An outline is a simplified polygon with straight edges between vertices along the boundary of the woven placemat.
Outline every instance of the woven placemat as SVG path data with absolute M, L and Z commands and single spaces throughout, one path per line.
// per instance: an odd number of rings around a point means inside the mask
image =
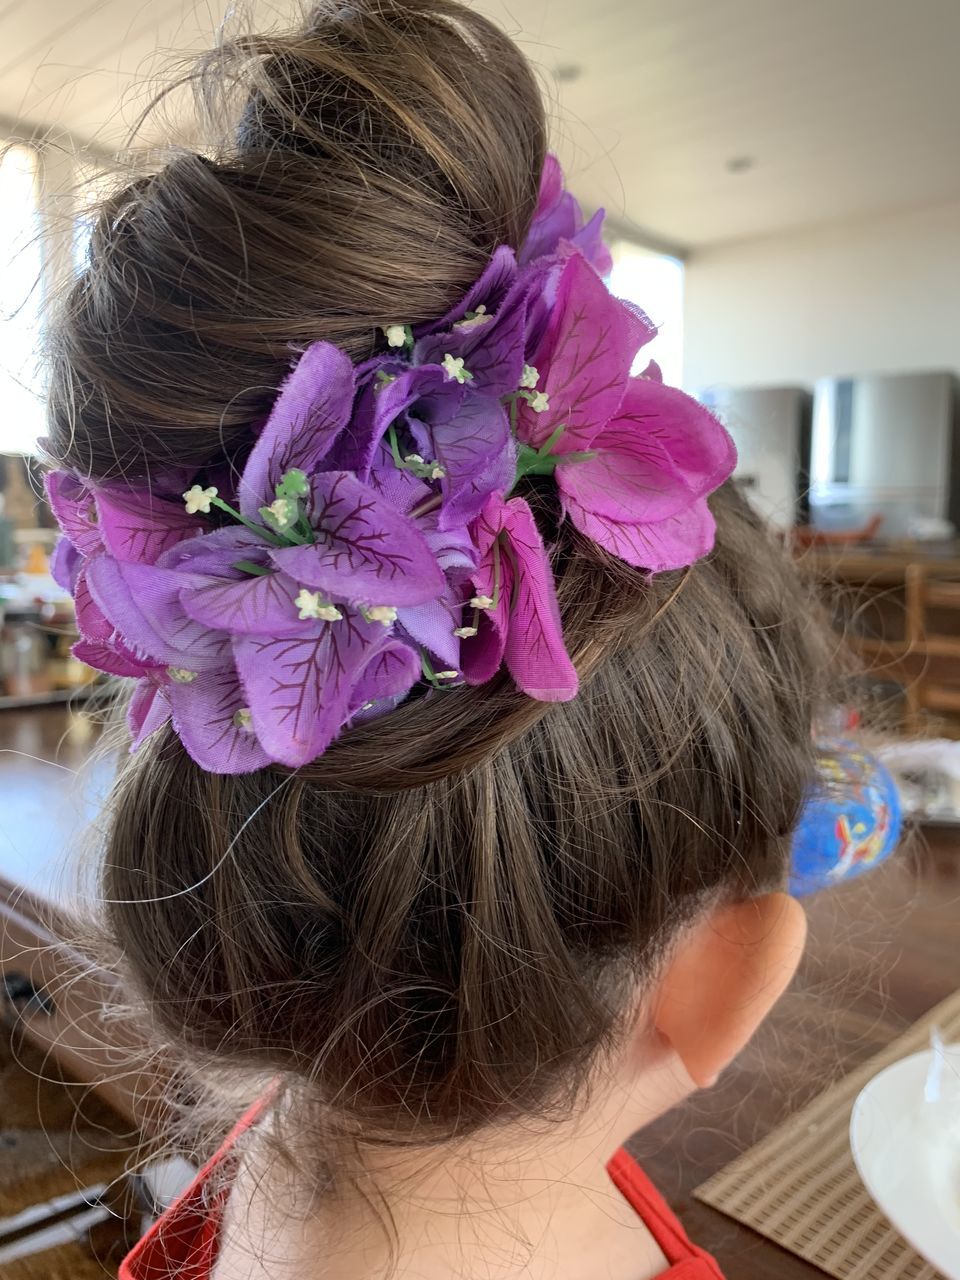
M 695 1198 L 744 1224 L 839 1280 L 942 1280 L 941 1274 L 917 1255 L 876 1206 L 860 1180 L 850 1152 L 848 1130 L 854 1101 L 865 1084 L 884 1067 L 929 1045 L 931 1026 L 938 1025 L 947 1041 L 960 1040 L 960 995 L 959 991 L 942 1002 L 889 1045 L 695 1190 Z

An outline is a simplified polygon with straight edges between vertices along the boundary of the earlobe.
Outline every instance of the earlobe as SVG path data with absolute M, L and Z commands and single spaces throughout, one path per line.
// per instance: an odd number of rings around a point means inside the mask
M 800 904 L 785 894 L 776 893 L 715 909 L 688 931 L 669 963 L 661 983 L 654 1019 L 657 1031 L 669 1043 L 697 1087 L 708 1087 L 746 1044 L 791 980 L 801 957 L 806 937 L 806 920 Z

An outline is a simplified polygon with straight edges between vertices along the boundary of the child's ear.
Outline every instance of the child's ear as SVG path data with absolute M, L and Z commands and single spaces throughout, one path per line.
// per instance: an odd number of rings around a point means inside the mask
M 684 935 L 663 976 L 655 1007 L 654 1026 L 681 1060 L 689 1076 L 699 1087 L 708 1087 L 742 1049 L 793 978 L 806 941 L 806 919 L 798 901 L 778 892 L 713 910 Z

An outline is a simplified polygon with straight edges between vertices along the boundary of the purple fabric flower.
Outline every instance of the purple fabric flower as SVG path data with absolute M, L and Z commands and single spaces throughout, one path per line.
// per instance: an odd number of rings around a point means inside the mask
M 733 470 L 733 448 L 721 426 L 693 400 L 663 385 L 655 366 L 631 380 L 631 362 L 655 329 L 640 311 L 610 296 L 597 273 L 610 264 L 600 236 L 601 213 L 586 224 L 552 157 L 545 167 L 538 209 L 522 252 L 499 247 L 474 287 L 440 319 L 413 327 L 398 318 L 384 328 L 389 350 L 355 366 L 329 342 L 310 345 L 287 374 L 240 473 L 224 465 L 197 474 L 178 467 L 145 479 L 99 484 L 60 471 L 47 478 L 49 498 L 64 533 L 51 566 L 59 583 L 73 592 L 80 638 L 73 652 L 100 671 L 137 680 L 128 712 L 133 748 L 170 721 L 186 751 L 202 768 L 223 774 L 310 763 L 345 729 L 391 710 L 417 685 L 483 684 L 504 667 L 529 697 L 563 701 L 577 695 L 577 674 L 565 649 L 549 554 L 519 486 L 530 476 L 552 477 L 563 514 L 610 553 L 649 571 L 680 567 L 709 552 L 715 531 L 706 498 Z
M 486 683 L 504 661 L 520 690 L 541 701 L 567 701 L 576 696 L 579 680 L 563 644 L 561 621 L 549 559 L 529 505 L 521 497 L 507 500 L 490 499 L 477 522 L 476 534 L 482 562 L 473 578 L 480 622 L 477 638 L 464 646 L 464 673 L 469 684 Z
M 520 263 L 525 264 L 556 252 L 562 241 L 568 242 L 580 250 L 586 259 L 600 275 L 607 275 L 612 267 L 612 257 L 602 238 L 604 211 L 599 209 L 586 224 L 579 204 L 573 195 L 565 190 L 561 167 L 555 156 L 548 153 L 542 176 L 538 205 L 526 240 L 519 256 Z

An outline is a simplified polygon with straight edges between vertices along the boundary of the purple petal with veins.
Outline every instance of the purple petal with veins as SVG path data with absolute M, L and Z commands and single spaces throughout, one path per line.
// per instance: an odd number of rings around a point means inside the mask
M 94 486 L 64 471 L 51 471 L 46 474 L 44 482 L 48 500 L 62 531 L 81 554 L 91 556 L 99 554 L 104 548 L 98 525 Z
M 190 684 L 171 684 L 164 689 L 171 709 L 175 729 L 189 755 L 202 769 L 221 774 L 240 774 L 252 772 L 269 765 L 272 760 L 259 742 L 252 728 L 238 722 L 239 714 L 248 709 L 236 671 L 232 666 L 218 671 L 204 672 Z
M 620 407 L 628 384 L 631 361 L 638 348 L 655 335 L 653 328 L 646 329 L 637 313 L 610 295 L 603 283 L 583 257 L 574 252 L 565 263 L 554 310 L 538 350 L 531 361 L 541 374 L 538 390 L 549 395 L 548 410 L 537 414 L 524 400 L 518 406 L 517 437 L 533 446 L 540 446 L 561 426 L 565 429 L 552 452 L 564 452 L 589 449 L 594 438 Z
M 471 376 L 470 389 L 488 396 L 501 397 L 514 392 L 519 385 L 524 363 L 524 341 L 527 301 L 526 288 L 521 284 L 513 288 L 498 311 L 489 317 L 470 322 L 462 322 L 450 330 L 422 338 L 414 347 L 413 358 L 418 365 L 441 366 L 447 355 L 463 359 L 465 368 Z
M 367 478 L 367 485 L 392 508 L 407 515 L 432 496 L 432 490 L 424 481 L 418 478 L 410 471 L 396 467 L 389 447 L 383 442 L 377 452 L 376 458 Z
M 491 313 L 499 306 L 517 277 L 517 262 L 513 250 L 507 246 L 500 246 L 495 250 L 482 274 L 466 295 L 439 320 L 414 326 L 414 335 L 418 338 L 424 334 L 447 330 L 463 319 L 467 312 L 474 311 L 483 303 Z
M 351 696 L 349 716 L 354 721 L 366 719 L 393 709 L 407 694 L 423 673 L 417 652 L 399 640 L 390 640 L 376 652 L 362 669 Z
M 233 639 L 234 655 L 257 738 L 273 760 L 294 767 L 311 762 L 327 748 L 349 715 L 353 690 L 365 665 L 387 637 L 380 623 L 366 623 L 357 613 L 349 610 L 341 621 L 330 623 L 316 622 L 310 635 L 302 638 L 270 639 L 239 635 Z
M 229 656 L 228 636 L 222 631 L 214 631 L 188 617 L 180 602 L 179 591 L 191 584 L 194 576 L 146 565 L 120 563 L 107 556 L 100 556 L 88 563 L 86 575 L 94 601 L 128 647 L 160 664 L 195 671 L 218 669 Z
M 296 467 L 309 475 L 321 468 L 351 416 L 354 394 L 353 365 L 344 353 L 330 343 L 318 342 L 308 347 L 282 386 L 270 415 L 250 455 L 239 486 L 240 511 L 249 519 L 257 519 L 260 506 L 273 502 L 276 485 L 287 471 Z
M 247 560 L 265 568 L 271 565 L 269 554 L 272 545 L 244 526 L 232 525 L 181 542 L 164 554 L 158 561 L 159 568 L 184 572 L 239 578 L 243 576 L 242 571 L 232 568 L 235 562 Z
M 235 580 L 209 578 L 202 584 L 185 588 L 180 594 L 181 604 L 189 617 L 210 627 L 220 627 L 234 634 L 273 635 L 278 637 L 295 636 L 304 632 L 309 624 L 300 618 L 296 600 L 300 590 L 299 584 L 283 572 L 274 572 L 261 576 L 249 576 Z
M 297 580 L 341 600 L 359 604 L 396 606 L 421 603 L 437 597 L 443 590 L 444 578 L 421 531 L 414 522 L 391 506 L 370 487 L 346 472 L 326 472 L 314 478 L 311 521 L 317 540 L 311 545 L 272 549 L 271 558 L 275 564 Z
M 440 485 L 444 500 L 439 519 L 441 527 L 451 528 L 475 520 L 491 493 L 504 493 L 512 486 L 516 471 L 516 453 L 506 410 L 497 400 L 471 394 L 465 400 L 456 418 L 434 424 L 430 431 L 434 455 L 447 473 Z
M 198 517 L 187 515 L 182 502 L 176 503 L 158 498 L 148 490 L 125 490 L 102 488 L 97 491 L 96 498 L 100 530 L 106 550 L 116 559 L 126 562 L 154 564 L 166 550 L 181 541 L 196 536 L 198 529 Z

